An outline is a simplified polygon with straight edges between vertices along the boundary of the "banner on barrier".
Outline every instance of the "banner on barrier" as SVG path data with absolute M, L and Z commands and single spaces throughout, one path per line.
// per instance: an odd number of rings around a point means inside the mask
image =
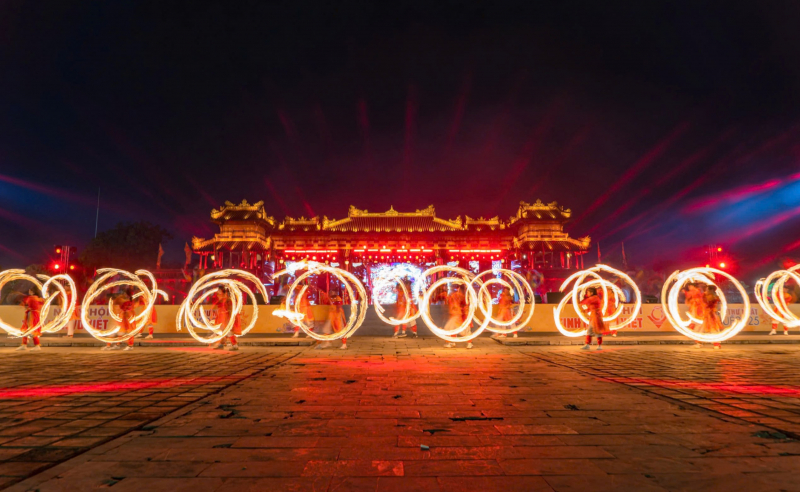
M 655 332 L 671 332 L 675 330 L 668 321 L 660 304 L 643 304 L 638 313 L 632 313 L 634 305 L 626 305 L 620 318 L 626 321 L 631 315 L 636 319 L 623 330 L 628 331 Z M 756 304 L 751 305 L 749 312 L 745 313 L 743 304 L 730 304 L 728 308 L 728 314 L 722 323 L 727 326 L 741 318 L 746 316 L 748 321 L 744 331 L 767 331 L 771 329 L 772 319 Z M 280 306 L 262 305 L 258 306 L 259 314 L 253 333 L 289 333 L 294 330 L 293 326 L 284 319 L 271 315 L 272 311 Z M 541 304 L 536 306 L 531 322 L 521 331 L 532 332 L 557 332 L 553 316 L 554 304 Z M 157 320 L 155 324 L 155 333 L 177 333 L 175 321 L 179 306 L 175 305 L 155 305 Z M 98 305 L 89 307 L 88 314 L 89 322 L 99 329 L 107 329 L 114 321 L 109 314 L 107 305 Z M 24 308 L 17 306 L 0 306 L 0 319 L 14 326 L 21 326 L 24 314 Z M 571 304 L 567 304 L 561 314 L 561 322 L 566 329 L 576 331 L 586 327 L 575 312 Z M 327 319 L 327 306 L 313 306 L 316 319 L 320 322 Z M 243 310 L 244 322 L 252 315 L 253 306 L 245 306 Z M 800 304 L 789 306 L 793 313 L 800 314 Z M 212 319 L 216 316 L 215 310 L 207 308 L 206 315 Z M 386 325 L 387 334 L 391 332 L 392 326 Z M 51 310 L 51 316 L 55 316 L 58 308 Z M 421 328 L 425 325 L 418 319 L 418 324 Z
M 623 323 L 633 316 L 634 320 L 623 330 L 645 332 L 674 331 L 665 314 L 661 304 L 643 304 L 638 313 L 632 313 L 634 305 L 626 305 L 620 317 L 619 323 Z M 749 312 L 745 312 L 744 305 L 740 304 L 728 305 L 727 316 L 722 320 L 725 327 L 747 316 L 748 321 L 744 331 L 762 331 L 771 329 L 772 320 L 758 304 L 751 304 Z M 531 325 L 524 331 L 556 331 L 553 319 L 553 308 L 545 309 L 551 305 L 537 306 Z M 579 330 L 587 327 L 576 314 L 573 307 L 569 304 L 563 309 L 560 321 L 567 330 Z M 800 313 L 800 305 L 793 305 L 789 307 L 795 314 Z M 549 315 L 548 320 L 539 315 L 540 308 Z

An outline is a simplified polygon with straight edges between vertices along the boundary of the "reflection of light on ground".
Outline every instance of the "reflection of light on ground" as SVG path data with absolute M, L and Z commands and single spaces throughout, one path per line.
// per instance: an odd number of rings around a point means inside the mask
M 104 382 L 58 386 L 43 386 L 20 389 L 0 388 L 0 399 L 9 398 L 24 398 L 39 397 L 60 396 L 78 393 L 93 393 L 131 391 L 150 388 L 166 388 L 187 385 L 198 385 L 216 382 L 228 379 L 234 380 L 238 378 L 216 377 L 203 377 L 201 378 L 184 378 L 143 381 L 117 382 Z
M 740 393 L 760 395 L 776 395 L 790 397 L 800 397 L 800 388 L 794 387 L 783 387 L 770 385 L 754 384 L 738 384 L 707 382 L 698 382 L 674 380 L 649 379 L 637 378 L 614 377 L 608 378 L 615 382 L 625 384 L 643 384 L 668 388 Z
M 294 359 L 292 364 L 304 364 L 308 367 L 319 366 L 324 374 L 324 366 L 353 368 L 354 369 L 378 369 L 382 371 L 401 371 L 431 373 L 465 372 L 465 368 L 476 363 L 476 357 L 464 355 L 455 351 L 437 354 L 434 360 L 430 361 L 418 358 L 414 359 L 393 361 L 387 360 L 356 360 L 320 357 Z M 497 362 L 507 358 L 507 354 L 480 354 L 480 360 Z M 463 362 L 464 365 L 455 364 L 451 365 L 442 364 L 442 361 L 453 362 Z
M 164 350 L 170 351 L 185 352 L 199 352 L 215 354 L 225 354 L 232 353 L 232 351 L 226 350 L 217 350 L 211 347 L 169 347 Z

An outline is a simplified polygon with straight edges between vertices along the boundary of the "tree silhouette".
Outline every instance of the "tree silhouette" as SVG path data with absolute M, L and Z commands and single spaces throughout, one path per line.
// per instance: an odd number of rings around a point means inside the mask
M 120 223 L 112 229 L 101 232 L 89 244 L 80 255 L 79 260 L 83 267 L 92 270 L 102 268 L 117 268 L 127 270 L 132 272 L 140 268 L 151 269 L 155 267 L 158 253 L 158 246 L 171 239 L 172 235 L 160 226 L 146 222 L 142 221 L 129 223 Z

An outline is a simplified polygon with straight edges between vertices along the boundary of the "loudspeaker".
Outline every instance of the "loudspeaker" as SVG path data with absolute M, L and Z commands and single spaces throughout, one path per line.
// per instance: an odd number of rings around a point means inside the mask
M 534 294 L 534 300 L 536 304 L 543 304 L 542 296 L 539 294 Z
M 272 305 L 279 305 L 284 301 L 285 297 L 284 295 L 278 295 L 276 296 L 272 296 L 270 299 L 269 304 Z
M 565 293 L 557 291 L 550 291 L 545 294 L 545 303 L 550 304 L 558 304 L 562 300 L 565 295 Z

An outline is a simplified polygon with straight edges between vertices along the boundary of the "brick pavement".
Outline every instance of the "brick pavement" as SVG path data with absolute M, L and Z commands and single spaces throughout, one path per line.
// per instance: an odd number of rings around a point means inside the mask
M 796 439 L 800 439 L 800 370 L 800 350 L 790 347 L 734 347 L 726 344 L 724 350 L 716 351 L 706 349 L 698 351 L 688 349 L 642 348 L 632 350 L 606 349 L 600 357 L 569 350 L 525 351 L 533 357 L 583 371 L 606 380 L 631 386 L 684 403 L 739 418 L 745 421 L 765 425 Z
M 185 334 L 156 334 L 154 339 L 139 337 L 135 338 L 134 346 L 147 348 L 160 347 L 166 348 L 173 347 L 207 347 L 204 343 L 197 341 L 189 335 Z M 87 334 L 78 334 L 72 338 L 68 338 L 61 335 L 48 335 L 40 337 L 42 348 L 101 348 L 107 344 Z M 248 335 L 240 338 L 239 342 L 241 346 L 309 346 L 313 344 L 313 339 L 304 337 L 294 338 L 290 336 L 259 336 Z M 6 347 L 17 348 L 20 344 L 20 339 L 8 336 L 0 337 L 0 349 Z
M 780 409 L 793 414 L 799 377 L 792 359 L 798 352 L 792 345 L 770 350 L 750 346 L 714 352 L 681 347 L 621 347 L 599 352 L 577 352 L 571 347 L 507 347 L 481 339 L 473 350 L 442 348 L 438 339 L 355 339 L 349 351 L 252 348 L 220 359 L 266 357 L 284 361 L 121 437 L 107 442 L 18 484 L 10 490 L 115 490 L 224 491 L 261 490 L 331 491 L 582 490 L 800 490 L 800 442 L 778 432 L 775 422 L 764 424 L 675 397 L 677 389 L 625 378 L 726 385 L 692 387 L 708 399 L 733 391 L 730 386 L 749 386 L 750 392 L 735 398 L 759 398 L 785 404 Z M 779 395 L 771 393 L 773 385 L 785 391 Z M 781 414 L 788 427 L 792 415 Z
M 174 350 L 121 352 L 101 352 L 85 349 L 42 350 L 37 353 L 4 350 L 0 380 L 0 486 L 8 485 L 145 425 L 173 411 L 232 385 L 266 368 L 286 360 L 293 354 L 282 352 L 263 352 L 238 355 L 183 349 Z

